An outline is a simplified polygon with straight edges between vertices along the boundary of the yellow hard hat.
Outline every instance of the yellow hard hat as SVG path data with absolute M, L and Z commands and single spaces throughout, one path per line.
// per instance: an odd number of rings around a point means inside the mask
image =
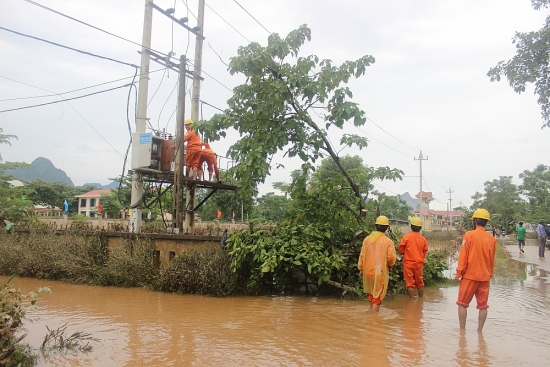
M 376 220 L 375 224 L 380 225 L 389 225 L 389 221 L 387 217 L 385 216 L 379 216 Z
M 189 119 L 186 119 L 184 123 L 184 125 L 189 125 L 193 124 L 193 120 Z
M 418 227 L 422 227 L 423 223 L 421 219 L 417 217 L 413 217 L 411 221 L 411 225 L 418 226 Z
M 483 219 L 490 221 L 490 213 L 485 209 L 477 209 L 473 214 L 471 218 L 470 219 L 478 218 Z

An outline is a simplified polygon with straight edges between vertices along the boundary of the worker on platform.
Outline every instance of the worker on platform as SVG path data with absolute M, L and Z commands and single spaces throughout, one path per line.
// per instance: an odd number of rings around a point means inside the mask
M 203 166 L 206 161 L 207 169 L 209 173 L 209 177 L 208 181 L 212 181 L 212 177 L 214 172 L 217 181 L 220 182 L 219 172 L 217 162 L 217 156 L 215 152 L 210 147 L 209 143 L 202 143 L 203 149 L 202 148 L 199 164 L 199 170 L 198 175 L 200 180 L 203 176 Z
M 193 121 L 190 119 L 186 119 L 184 123 L 186 129 L 186 133 L 184 137 L 184 142 L 187 143 L 185 162 L 186 172 L 186 178 L 194 178 L 198 170 L 202 147 L 202 144 L 200 136 L 192 127 Z
M 363 288 L 368 297 L 373 312 L 378 312 L 381 304 L 386 294 L 389 281 L 389 269 L 396 263 L 396 254 L 393 241 L 386 237 L 385 233 L 389 227 L 389 219 L 385 216 L 379 216 L 376 220 L 375 224 L 376 230 L 364 239 L 358 263 L 359 274 L 363 281 Z
M 399 253 L 403 254 L 403 274 L 408 294 L 410 298 L 414 298 L 416 289 L 419 297 L 423 297 L 424 292 L 423 271 L 423 267 L 426 255 L 428 251 L 428 243 L 425 237 L 420 234 L 423 223 L 421 219 L 417 217 L 411 219 L 411 223 L 410 225 L 412 232 L 403 236 L 398 248 Z

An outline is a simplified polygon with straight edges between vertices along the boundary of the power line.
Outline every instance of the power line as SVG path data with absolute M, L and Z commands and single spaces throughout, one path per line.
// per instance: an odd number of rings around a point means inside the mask
M 50 41 L 40 38 L 25 34 L 9 29 L 0 26 L 0 29 L 19 35 L 37 40 L 50 44 L 60 47 L 64 48 L 81 53 L 87 55 L 107 60 L 111 61 L 136 68 L 139 68 L 136 65 L 128 63 L 107 57 L 102 56 L 85 51 L 66 46 Z
M 0 99 L 0 102 L 7 101 L 24 100 L 29 99 L 42 98 L 60 96 L 84 90 L 89 89 L 108 84 L 124 80 L 134 78 L 132 77 L 125 77 L 119 79 L 97 84 L 90 86 L 77 89 L 65 92 L 45 95 L 25 97 L 16 98 Z M 0 75 L 0 78 L 6 79 L 15 82 L 35 88 L 47 91 L 47 90 L 30 85 L 10 78 Z M 151 74 L 160 71 L 165 70 L 164 68 L 153 71 L 150 71 L 149 74 Z M 144 75 L 147 73 L 139 74 L 140 75 Z
M 219 14 L 211 7 L 206 3 L 205 4 L 206 6 L 220 18 L 234 30 L 240 35 L 248 42 L 250 43 L 251 41 L 249 40 L 239 31 L 225 19 Z
M 124 156 L 102 135 L 93 126 L 93 125 L 84 118 L 69 102 L 66 103 L 86 122 L 102 139 L 122 157 L 124 158 Z M 54 93 L 54 92 L 43 88 L 28 84 L 23 82 L 8 78 L 4 77 L 4 78 L 12 81 L 18 83 L 29 86 L 33 88 L 34 88 L 48 92 Z
M 367 136 L 385 146 L 397 152 L 410 157 L 414 157 L 413 155 L 400 151 L 381 141 L 377 139 L 373 136 L 367 133 L 357 126 L 353 125 L 354 127 Z
M 200 69 L 201 73 L 203 73 L 215 81 L 222 86 L 228 90 L 228 91 L 233 92 L 233 90 L 228 87 L 218 80 L 216 79 L 212 76 L 206 72 L 201 68 L 197 68 Z M 193 67 L 196 67 L 193 63 L 189 62 Z
M 76 97 L 65 99 L 59 101 L 55 101 L 39 104 L 27 106 L 16 108 L 4 110 L 0 110 L 0 113 L 2 113 L 25 109 L 38 107 L 53 104 L 61 103 L 67 101 L 78 99 L 98 94 L 103 93 L 122 88 L 133 85 L 130 83 L 124 85 L 105 90 L 92 93 Z
M 436 179 L 436 180 L 440 186 L 444 189 L 446 189 L 445 185 L 443 185 L 441 181 L 435 172 L 435 167 L 434 169 L 429 160 L 428 162 L 428 166 L 430 170 L 434 175 Z
M 100 31 L 107 34 L 128 42 L 141 47 L 160 53 L 160 52 L 153 49 L 148 48 L 138 43 L 117 35 L 87 23 L 50 8 L 30 0 L 23 0 L 31 4 L 39 7 L 59 15 L 87 26 Z M 168 55 L 162 54 L 166 57 Z
M 233 1 L 240 7 L 253 19 L 265 30 L 269 33 L 267 34 L 271 34 L 273 32 L 271 32 L 264 26 L 250 13 L 240 4 L 235 0 Z
M 377 124 L 371 119 L 367 117 L 367 120 L 371 121 L 371 122 L 381 130 L 399 142 L 410 149 L 414 150 L 415 152 L 421 150 L 419 149 L 414 147 L 404 142 L 393 135 L 387 131 Z

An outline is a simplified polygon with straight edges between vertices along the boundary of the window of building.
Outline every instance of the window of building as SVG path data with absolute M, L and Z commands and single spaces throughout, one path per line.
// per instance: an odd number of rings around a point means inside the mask
M 91 199 L 90 200 L 90 207 L 95 207 L 96 205 L 96 200 L 97 199 L 93 198 Z
M 172 261 L 175 257 L 175 252 L 171 251 L 169 253 L 169 260 Z
M 87 200 L 83 198 L 81 199 L 80 200 L 80 205 L 81 207 L 85 207 L 87 206 L 86 204 Z
M 86 215 L 86 211 L 80 211 L 81 216 L 82 215 Z

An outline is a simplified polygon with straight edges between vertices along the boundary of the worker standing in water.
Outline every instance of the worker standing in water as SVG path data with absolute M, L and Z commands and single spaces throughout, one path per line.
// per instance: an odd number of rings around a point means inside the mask
M 416 289 L 419 297 L 423 297 L 424 292 L 423 271 L 423 267 L 428 249 L 428 243 L 425 237 L 419 234 L 423 224 L 420 218 L 414 217 L 411 221 L 410 225 L 412 232 L 403 236 L 401 242 L 399 243 L 398 250 L 403 256 L 403 273 L 406 284 L 406 288 L 410 298 L 415 297 L 415 289 Z
M 484 209 L 477 209 L 470 219 L 472 220 L 474 229 L 465 233 L 459 255 L 455 278 L 455 282 L 460 283 L 457 303 L 458 310 L 460 329 L 465 329 L 467 314 L 467 309 L 474 295 L 475 295 L 479 314 L 477 332 L 481 332 L 487 317 L 488 301 L 490 284 L 490 280 L 494 272 L 494 268 L 496 251 L 496 239 L 486 232 L 485 227 L 490 219 L 490 213 Z
M 389 281 L 389 269 L 396 263 L 396 254 L 393 241 L 386 237 L 385 233 L 389 227 L 389 219 L 385 216 L 380 216 L 376 219 L 375 226 L 376 230 L 364 239 L 358 263 L 359 274 L 363 281 L 363 291 L 368 295 L 368 300 L 371 304 L 373 312 L 378 312 L 381 304 L 386 294 Z

